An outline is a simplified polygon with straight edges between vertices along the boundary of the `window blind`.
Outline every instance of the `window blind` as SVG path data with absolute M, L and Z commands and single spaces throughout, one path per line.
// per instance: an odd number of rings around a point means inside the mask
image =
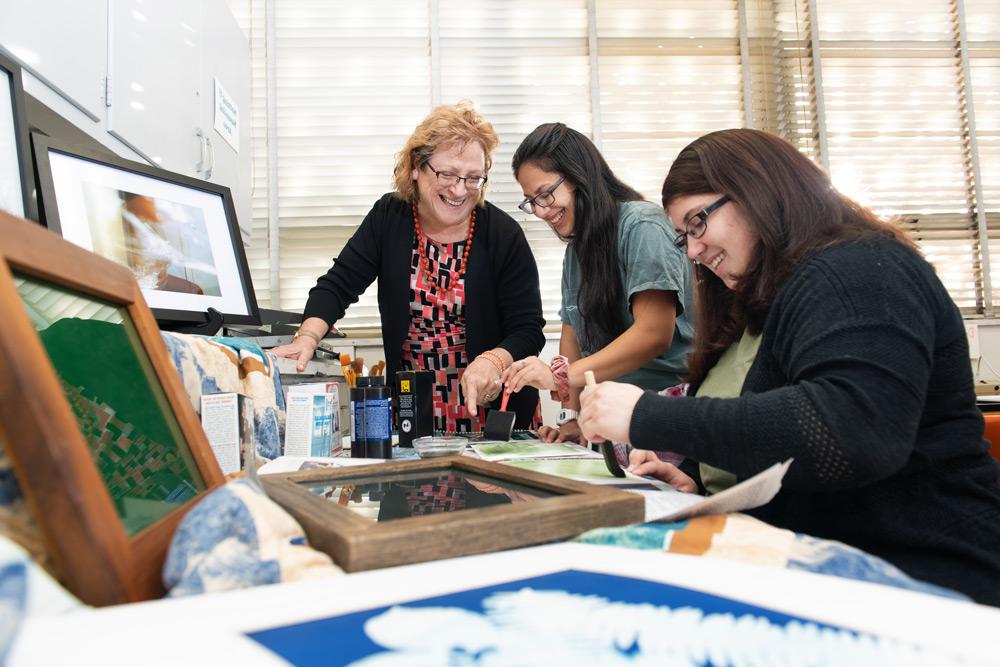
M 558 330 L 562 258 L 566 247 L 543 221 L 516 208 L 524 196 L 511 171 L 511 158 L 523 138 L 541 123 L 560 121 L 587 135 L 592 135 L 587 33 L 587 0 L 557 0 L 541 3 L 531 0 L 512 0 L 501 3 L 473 3 L 457 0 L 440 0 L 441 93 L 443 103 L 453 103 L 466 98 L 475 100 L 481 112 L 493 125 L 500 138 L 488 184 L 488 199 L 520 222 L 537 261 L 542 288 L 543 310 L 548 330 Z
M 965 0 L 964 5 L 965 10 L 971 79 L 967 84 L 972 93 L 976 136 L 979 154 L 979 175 L 989 239 L 988 251 L 990 259 L 992 291 L 990 304 L 996 307 L 1000 302 L 1000 4 L 995 0 Z
M 597 0 L 596 7 L 600 93 L 602 151 L 619 176 L 653 202 L 660 202 L 662 183 L 674 158 L 687 143 L 712 130 L 743 126 L 742 86 L 736 0 L 719 0 Z
M 269 268 L 270 246 L 269 239 L 267 163 L 267 122 L 266 89 L 265 0 L 231 0 L 230 7 L 233 15 L 247 36 L 251 59 L 251 106 L 249 118 L 245 116 L 243 122 L 251 122 L 251 207 L 253 216 L 250 242 L 246 248 L 246 254 L 259 307 L 278 307 L 272 304 Z
M 539 263 L 546 319 L 555 325 L 563 247 L 543 223 L 515 209 L 522 195 L 509 170 L 510 156 L 524 135 L 539 123 L 560 120 L 600 140 L 602 151 L 617 174 L 655 202 L 672 159 L 687 142 L 709 131 L 748 124 L 782 135 L 819 164 L 826 158 L 836 186 L 887 216 L 896 216 L 921 246 L 965 314 L 990 313 L 1000 297 L 1000 254 L 990 267 L 994 293 L 984 292 L 983 258 L 1000 249 L 1000 6 L 993 0 L 884 0 L 875 6 L 866 0 L 582 0 L 480 2 L 391 0 L 367 3 L 312 0 L 230 0 L 235 13 L 249 34 L 254 65 L 254 239 L 249 254 L 258 294 L 273 288 L 271 306 L 296 311 L 376 198 L 389 189 L 393 156 L 414 126 L 431 108 L 436 82 L 442 103 L 472 98 L 501 134 L 487 197 L 522 223 Z M 373 289 L 340 322 L 343 327 L 379 325 Z M 266 59 L 276 64 L 277 134 L 266 137 Z M 277 188 L 279 238 L 267 238 L 267 187 Z M 267 141 L 277 142 L 277 181 L 266 183 Z M 981 203 L 988 227 L 989 247 L 980 248 L 977 206 Z M 268 285 L 268 261 L 276 254 L 281 285 Z M 265 53 L 262 35 L 269 24 L 277 31 L 275 48 Z M 958 10 L 966 14 L 966 51 L 960 50 Z M 588 26 L 596 28 L 596 51 L 589 52 Z M 600 115 L 590 113 L 595 98 Z

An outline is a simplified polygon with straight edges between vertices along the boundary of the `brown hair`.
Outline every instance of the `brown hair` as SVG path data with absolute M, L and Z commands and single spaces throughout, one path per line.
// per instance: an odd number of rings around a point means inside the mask
M 731 206 L 737 206 L 757 239 L 750 264 L 731 291 L 719 278 L 699 264 L 695 269 L 696 326 L 694 351 L 689 362 L 690 381 L 700 383 L 722 354 L 747 329 L 753 334 L 760 333 L 769 308 L 786 278 L 805 258 L 821 249 L 841 243 L 876 236 L 893 238 L 916 251 L 916 247 L 899 229 L 834 189 L 827 174 L 789 143 L 773 134 L 747 129 L 732 129 L 709 133 L 685 147 L 673 163 L 662 187 L 662 201 L 665 208 L 679 196 L 709 193 L 728 194 Z
M 499 138 L 491 124 L 476 110 L 472 101 L 464 100 L 452 105 L 440 105 L 421 121 L 396 157 L 394 169 L 394 184 L 396 196 L 406 201 L 414 201 L 418 196 L 411 174 L 414 168 L 422 168 L 434 153 L 442 149 L 446 150 L 456 145 L 464 146 L 472 142 L 480 143 L 485 155 L 485 169 L 487 174 L 492 164 L 492 154 L 499 142 Z M 485 200 L 485 187 L 479 192 L 479 204 Z

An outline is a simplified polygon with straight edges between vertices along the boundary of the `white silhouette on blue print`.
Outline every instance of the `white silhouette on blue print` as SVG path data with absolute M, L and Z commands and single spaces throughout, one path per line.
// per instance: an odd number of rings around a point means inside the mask
M 342 664 L 356 667 L 475 666 L 627 665 L 659 667 L 717 665 L 931 665 L 968 664 L 955 655 L 801 619 L 713 595 L 644 580 L 568 570 L 547 576 L 251 634 L 252 638 L 299 667 Z

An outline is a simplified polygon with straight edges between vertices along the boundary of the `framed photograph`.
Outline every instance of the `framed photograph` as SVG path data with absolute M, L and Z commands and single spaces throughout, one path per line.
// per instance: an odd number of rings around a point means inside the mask
M 129 268 L 159 322 L 206 322 L 209 306 L 223 314 L 225 324 L 260 324 L 259 312 L 237 221 L 231 191 L 226 187 L 115 157 L 90 152 L 39 133 L 31 133 L 38 177 L 41 214 L 46 226 L 73 243 Z
M 461 456 L 332 469 L 324 468 L 261 476 L 269 496 L 285 508 L 303 527 L 312 546 L 329 554 L 342 569 L 352 572 L 502 550 L 571 538 L 591 528 L 624 525 L 644 520 L 644 501 L 641 496 L 617 489 L 584 483 Z
M 24 101 L 20 66 L 0 53 L 0 211 L 6 211 L 18 217 L 37 218 L 33 197 L 34 185 L 24 108 Z
M 42 227 L 0 212 L 0 317 L 4 323 L 0 346 L 0 435 L 22 492 L 45 537 L 61 582 L 85 603 L 105 605 L 158 597 L 164 593 L 161 572 L 169 542 L 182 515 L 205 492 L 223 483 L 222 474 L 152 316 L 129 270 L 66 241 Z

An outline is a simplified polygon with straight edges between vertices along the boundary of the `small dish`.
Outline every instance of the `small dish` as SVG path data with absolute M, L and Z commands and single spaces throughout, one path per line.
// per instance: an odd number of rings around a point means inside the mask
M 468 439 L 464 437 L 450 436 L 424 436 L 413 440 L 413 446 L 421 458 L 427 458 L 456 455 L 461 455 L 464 451 L 468 443 Z

